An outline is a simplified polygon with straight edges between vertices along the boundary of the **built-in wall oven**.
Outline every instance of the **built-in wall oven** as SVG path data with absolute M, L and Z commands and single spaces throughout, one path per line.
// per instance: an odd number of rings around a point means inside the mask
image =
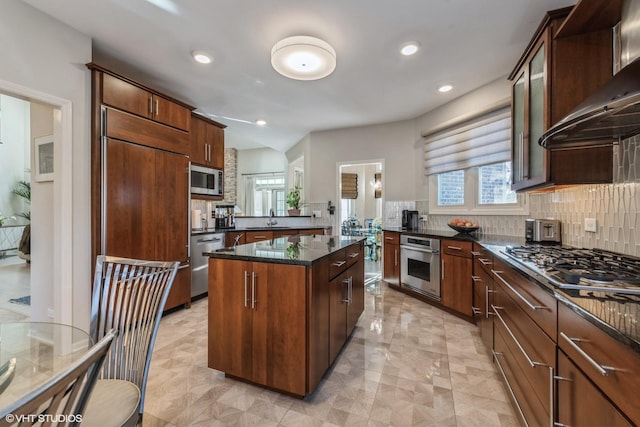
M 440 241 L 436 239 L 418 236 L 405 235 L 401 235 L 400 245 L 401 261 L 401 271 L 400 277 L 402 286 L 407 287 L 415 291 L 439 300 L 441 295 L 440 282 Z

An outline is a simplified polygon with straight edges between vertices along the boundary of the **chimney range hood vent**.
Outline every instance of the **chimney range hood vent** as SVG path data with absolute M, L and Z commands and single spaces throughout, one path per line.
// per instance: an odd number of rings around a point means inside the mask
M 546 132 L 538 141 L 541 146 L 550 149 L 614 144 L 640 133 L 640 57 L 623 68 L 607 83 Z

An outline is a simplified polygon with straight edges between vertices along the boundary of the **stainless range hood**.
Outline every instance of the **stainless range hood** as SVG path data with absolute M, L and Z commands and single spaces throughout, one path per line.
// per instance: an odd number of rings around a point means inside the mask
M 541 146 L 550 149 L 586 146 L 609 145 L 616 143 L 640 133 L 640 56 L 640 0 L 627 0 L 623 2 L 620 26 L 621 51 L 618 57 L 622 65 L 627 64 L 607 83 L 546 132 L 538 141 Z M 576 72 L 589 72 L 589 70 L 576 70 Z

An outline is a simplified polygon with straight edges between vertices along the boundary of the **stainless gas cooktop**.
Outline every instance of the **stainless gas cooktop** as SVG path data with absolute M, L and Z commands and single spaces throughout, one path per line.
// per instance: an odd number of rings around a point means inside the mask
M 626 255 L 598 249 L 584 249 L 555 245 L 535 245 L 507 246 L 504 253 L 516 262 L 544 277 L 553 285 L 562 289 L 575 289 L 640 295 L 640 259 Z

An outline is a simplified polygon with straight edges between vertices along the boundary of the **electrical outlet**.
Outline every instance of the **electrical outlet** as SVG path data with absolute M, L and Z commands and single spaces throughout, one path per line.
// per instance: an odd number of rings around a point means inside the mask
M 585 218 L 584 221 L 584 230 L 587 232 L 597 232 L 597 222 L 596 218 Z
M 318 218 L 320 218 L 322 213 L 322 211 L 320 210 L 314 210 L 313 213 L 313 217 Z

